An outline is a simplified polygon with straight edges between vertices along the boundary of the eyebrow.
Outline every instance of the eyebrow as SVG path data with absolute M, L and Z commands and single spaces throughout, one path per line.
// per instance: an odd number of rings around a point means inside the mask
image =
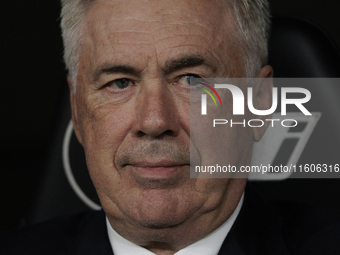
M 189 55 L 182 57 L 178 59 L 167 61 L 163 70 L 166 73 L 170 73 L 186 68 L 194 67 L 202 65 L 205 65 L 213 69 L 214 72 L 215 70 L 215 68 L 214 68 L 206 62 L 205 58 L 202 56 L 198 54 L 192 54 L 194 55 Z
M 100 67 L 94 71 L 92 79 L 93 83 L 96 83 L 99 79 L 102 74 L 106 74 L 123 73 L 129 74 L 136 75 L 141 72 L 138 71 L 138 70 L 133 67 L 126 65 L 125 65 L 106 64 Z
M 198 66 L 203 65 L 210 67 L 215 73 L 216 69 L 207 63 L 204 57 L 198 54 L 193 54 L 191 55 L 183 56 L 178 59 L 170 60 L 166 62 L 165 67 L 161 69 L 166 73 L 171 73 L 185 68 L 194 67 Z M 93 84 L 97 82 L 102 74 L 106 74 L 123 73 L 128 74 L 137 75 L 142 72 L 131 66 L 127 65 L 104 64 L 104 65 L 100 67 L 93 72 L 92 79 Z

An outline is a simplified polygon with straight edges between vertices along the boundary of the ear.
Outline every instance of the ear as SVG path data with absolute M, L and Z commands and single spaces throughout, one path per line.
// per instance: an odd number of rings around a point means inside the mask
M 81 145 L 82 143 L 82 139 L 80 134 L 78 118 L 78 113 L 77 109 L 76 96 L 73 86 L 73 82 L 71 77 L 69 76 L 68 75 L 67 80 L 70 91 L 70 99 L 72 115 L 72 120 L 74 131 L 78 140 Z
M 255 78 L 257 78 L 253 88 L 253 103 L 255 108 L 259 110 L 266 110 L 270 109 L 272 105 L 272 101 L 273 77 L 273 69 L 270 65 L 266 65 L 261 69 L 260 74 Z M 269 121 L 265 121 L 265 119 L 270 119 L 272 115 L 260 116 L 256 115 L 256 119 L 261 119 L 265 124 L 261 127 L 253 127 L 253 140 L 258 141 L 261 139 L 270 123 Z

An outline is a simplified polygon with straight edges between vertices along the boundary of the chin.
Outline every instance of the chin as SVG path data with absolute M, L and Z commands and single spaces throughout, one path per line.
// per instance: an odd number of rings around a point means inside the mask
M 200 207 L 194 205 L 197 203 L 193 203 L 193 198 L 190 202 L 190 196 L 178 196 L 178 194 L 183 194 L 183 192 L 179 192 L 174 190 L 169 190 L 165 189 L 161 190 L 157 189 L 145 191 L 139 197 L 139 202 L 135 201 L 134 206 L 129 207 L 124 210 L 126 214 L 130 215 L 131 218 L 140 225 L 144 227 L 157 229 L 162 228 L 174 227 L 184 222 L 193 215 L 193 213 Z
M 147 228 L 156 229 L 162 229 L 167 228 L 174 227 L 180 224 L 182 222 L 175 221 L 172 219 L 150 219 L 140 222 L 140 225 Z

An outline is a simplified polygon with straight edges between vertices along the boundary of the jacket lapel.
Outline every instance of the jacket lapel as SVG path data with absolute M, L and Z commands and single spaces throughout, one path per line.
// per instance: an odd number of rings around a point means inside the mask
M 239 215 L 224 242 L 218 255 L 241 255 L 245 254 L 250 255 L 288 255 L 290 254 L 285 243 L 282 233 L 280 220 L 275 211 L 271 206 L 263 201 L 251 190 L 250 191 L 249 184 L 246 189 L 244 202 Z
M 112 249 L 108 238 L 106 225 L 105 214 L 102 210 L 98 212 L 95 212 L 84 219 L 80 222 L 74 239 L 69 248 L 66 254 L 79 255 L 94 255 L 92 254 L 101 255 L 113 255 Z

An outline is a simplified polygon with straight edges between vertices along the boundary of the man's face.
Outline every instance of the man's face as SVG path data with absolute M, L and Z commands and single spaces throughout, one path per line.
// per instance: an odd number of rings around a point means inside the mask
M 123 235 L 133 227 L 134 231 L 146 229 L 170 229 L 176 226 L 193 224 L 199 220 L 215 228 L 228 217 L 236 206 L 244 187 L 244 181 L 239 179 L 190 179 L 190 145 L 197 157 L 201 159 L 201 165 L 205 165 L 204 159 L 199 155 L 209 155 L 190 142 L 190 88 L 185 76 L 192 75 L 203 77 L 245 77 L 244 62 L 240 50 L 237 46 L 232 18 L 223 2 L 216 0 L 183 1 L 147 0 L 124 0 L 118 1 L 96 0 L 86 15 L 80 52 L 79 69 L 76 94 L 71 93 L 74 125 L 77 136 L 84 147 L 89 171 L 104 209 L 110 220 Z M 232 131 L 224 137 L 224 142 L 234 145 L 235 150 L 230 157 L 237 155 L 246 161 L 250 159 L 252 139 L 252 130 L 245 128 L 240 131 Z M 201 226 L 196 226 L 195 230 L 199 231 Z

